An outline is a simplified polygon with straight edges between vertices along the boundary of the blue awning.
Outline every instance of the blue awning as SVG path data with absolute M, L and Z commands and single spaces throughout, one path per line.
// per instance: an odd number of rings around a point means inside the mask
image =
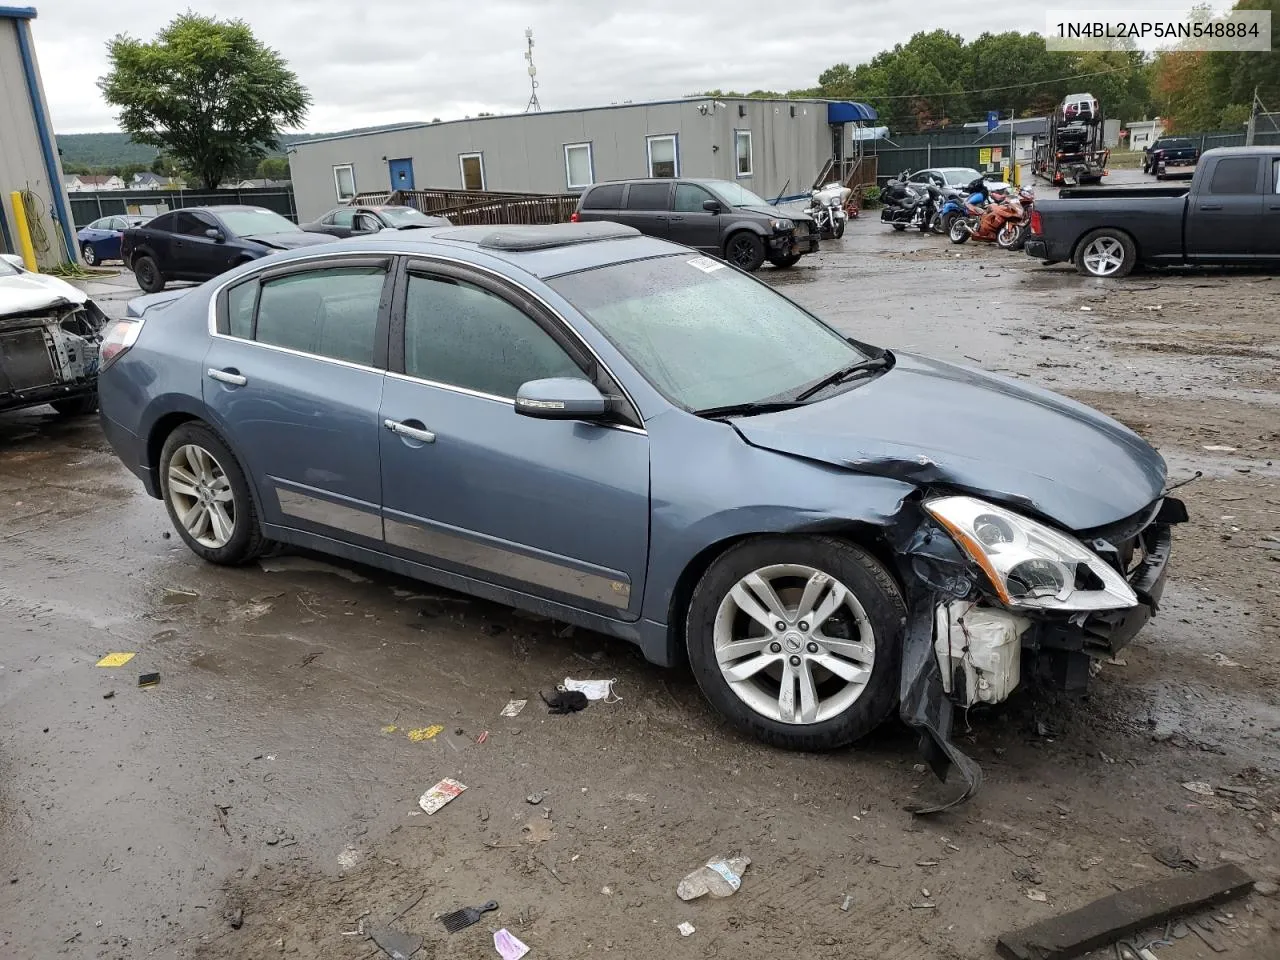
M 874 121 L 878 119 L 878 113 L 874 108 L 864 103 L 848 101 L 849 102 L 828 102 L 828 123 L 837 124 Z

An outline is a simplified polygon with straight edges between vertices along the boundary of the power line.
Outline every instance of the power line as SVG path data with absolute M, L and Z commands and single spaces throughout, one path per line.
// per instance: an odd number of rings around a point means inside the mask
M 1133 68 L 1126 66 L 1100 71 L 1044 80 L 1030 81 L 1019 84 L 971 90 L 950 91 L 883 96 L 873 96 L 867 98 L 872 101 L 915 99 L 920 99 L 997 92 L 1051 84 L 1072 80 L 1089 78 L 1125 72 Z

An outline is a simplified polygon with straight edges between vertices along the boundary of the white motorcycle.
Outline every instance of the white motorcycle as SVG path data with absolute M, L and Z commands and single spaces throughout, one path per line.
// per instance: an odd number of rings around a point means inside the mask
M 848 218 L 845 205 L 852 192 L 851 189 L 842 186 L 838 183 L 831 183 L 820 189 L 816 189 L 811 192 L 811 200 L 808 212 L 816 222 L 821 239 L 840 239 L 844 234 Z

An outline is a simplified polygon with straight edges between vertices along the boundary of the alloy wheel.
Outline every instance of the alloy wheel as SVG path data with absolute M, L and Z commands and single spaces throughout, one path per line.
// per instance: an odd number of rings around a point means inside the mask
M 754 257 L 754 246 L 747 237 L 739 237 L 731 243 L 729 253 L 730 259 L 739 267 L 745 269 L 753 263 Z
M 825 721 L 846 711 L 867 689 L 875 659 L 875 634 L 866 612 L 854 593 L 844 584 L 819 569 L 801 564 L 780 564 L 760 568 L 740 579 L 721 601 L 714 621 L 713 638 L 716 659 L 724 679 L 738 698 L 759 715 L 786 724 L 811 724 Z
M 1083 259 L 1086 268 L 1090 274 L 1101 277 L 1110 276 L 1120 269 L 1125 259 L 1124 248 L 1120 241 L 1113 237 L 1100 237 L 1090 242 L 1086 248 Z
M 97 261 L 96 251 L 91 244 L 85 243 L 82 247 L 82 256 L 86 264 L 90 266 L 96 265 Z
M 236 514 L 234 493 L 223 467 L 209 451 L 195 444 L 186 444 L 174 451 L 168 470 L 168 491 L 177 518 L 192 539 L 206 547 L 219 550 L 230 541 L 235 531 Z

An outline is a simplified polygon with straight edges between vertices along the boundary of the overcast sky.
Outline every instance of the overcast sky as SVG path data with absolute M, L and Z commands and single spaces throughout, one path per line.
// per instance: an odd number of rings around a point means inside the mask
M 529 97 L 523 30 L 533 27 L 540 102 L 545 110 L 686 96 L 711 88 L 784 90 L 814 85 L 821 70 L 841 60 L 856 64 L 921 30 L 941 27 L 971 38 L 987 30 L 1043 31 L 1047 10 L 1068 4 L 1035 2 L 993 5 L 975 0 L 867 0 L 799 3 L 774 0 L 654 0 L 621 6 L 609 0 L 224 0 L 189 0 L 186 6 L 197 12 L 245 19 L 259 38 L 286 57 L 315 100 L 304 130 L 322 132 L 375 124 L 523 110 Z M 173 16 L 176 5 L 141 0 L 31 0 L 40 13 L 32 28 L 56 133 L 116 130 L 115 116 L 94 84 L 106 69 L 105 42 L 121 31 L 149 40 Z M 1181 0 L 1135 0 L 1133 7 L 1188 8 Z

